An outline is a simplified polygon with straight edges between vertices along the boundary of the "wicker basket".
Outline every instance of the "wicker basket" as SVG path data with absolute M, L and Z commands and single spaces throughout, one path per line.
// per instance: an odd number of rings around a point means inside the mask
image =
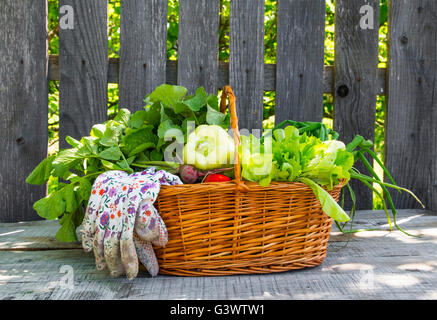
M 255 183 L 241 181 L 239 158 L 236 149 L 235 156 L 235 180 L 229 182 L 177 185 L 179 186 L 162 186 L 156 206 L 168 229 L 169 240 L 165 248 L 155 248 L 160 268 L 160 273 L 185 276 L 223 275 L 278 272 L 319 265 L 325 256 L 332 223 L 332 219 L 322 212 L 320 204 L 309 187 L 301 183 L 274 182 L 268 187 L 262 187 Z M 236 147 L 240 142 L 238 131 L 238 119 L 236 114 L 235 97 L 230 86 L 225 86 L 221 101 L 221 111 L 225 113 L 227 98 L 230 102 L 231 121 Z M 342 185 L 338 185 L 329 193 L 338 201 Z

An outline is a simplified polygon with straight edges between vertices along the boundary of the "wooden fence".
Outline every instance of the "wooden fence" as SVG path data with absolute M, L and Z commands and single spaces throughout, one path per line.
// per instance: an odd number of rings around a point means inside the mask
M 121 46 L 119 59 L 108 59 L 107 30 L 107 0 L 59 0 L 59 7 L 69 4 L 74 10 L 74 29 L 59 29 L 59 57 L 47 57 L 47 4 L 45 0 L 1 0 L 0 5 L 0 198 L 3 203 L 0 209 L 0 221 L 7 222 L 38 219 L 31 204 L 45 194 L 45 188 L 26 185 L 25 179 L 36 164 L 46 156 L 48 136 L 47 127 L 48 81 L 59 80 L 60 140 L 67 136 L 80 137 L 89 133 L 91 125 L 106 120 L 108 82 L 119 83 L 119 106 L 135 110 L 142 108 L 144 95 L 163 82 L 186 86 L 191 90 L 202 85 L 209 93 L 229 83 L 235 90 L 238 100 L 240 128 L 262 128 L 263 112 L 263 90 L 276 90 L 276 122 L 286 119 L 322 121 L 323 93 L 334 94 L 335 112 L 334 125 L 346 142 L 357 133 L 373 140 L 374 131 L 376 95 L 387 95 L 385 162 L 398 184 L 412 189 L 430 209 L 437 210 L 437 0 L 391 0 L 389 4 L 389 59 L 387 69 L 378 69 L 378 25 L 373 29 L 360 28 L 361 7 L 368 4 L 374 9 L 374 22 L 379 20 L 379 0 L 336 0 L 335 67 L 324 66 L 325 0 L 278 0 L 277 51 L 277 65 L 264 64 L 264 0 L 231 0 L 230 43 L 230 63 L 218 62 L 219 0 L 180 0 L 178 61 L 166 61 L 167 0 L 121 0 Z M 407 208 L 416 206 L 412 198 L 393 192 L 396 207 Z M 357 191 L 360 208 L 371 208 L 372 194 L 361 188 Z

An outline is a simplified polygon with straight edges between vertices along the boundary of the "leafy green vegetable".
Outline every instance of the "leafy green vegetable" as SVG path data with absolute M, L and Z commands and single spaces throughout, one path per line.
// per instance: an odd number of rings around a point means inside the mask
M 168 133 L 179 132 L 183 134 L 185 144 L 192 120 L 196 125 L 213 124 L 227 129 L 231 121 L 228 115 L 224 115 L 219 112 L 218 98 L 214 95 L 208 95 L 202 87 L 197 89 L 195 95 L 187 95 L 188 91 L 185 87 L 164 84 L 156 88 L 151 94 L 146 96 L 144 109 L 133 113 L 126 109 L 121 109 L 113 119 L 93 126 L 89 136 L 82 137 L 80 140 L 67 136 L 66 140 L 72 148 L 61 150 L 56 154 L 44 159 L 30 174 L 25 181 L 30 184 L 45 184 L 50 179 L 61 179 L 57 188 L 53 189 L 46 197 L 35 202 L 34 208 L 41 217 L 51 220 L 60 218 L 61 227 L 56 237 L 62 241 L 76 241 L 75 229 L 81 222 L 83 215 L 83 211 L 87 204 L 92 184 L 99 174 L 109 170 L 122 170 L 129 173 L 142 170 L 141 165 L 136 167 L 136 164 L 163 160 L 166 147 L 173 143 L 172 139 L 165 139 Z
M 241 174 L 244 179 L 255 182 L 259 182 L 263 186 L 268 186 L 270 183 L 273 176 L 276 176 L 273 174 L 272 159 L 273 157 L 271 153 L 264 153 L 264 147 L 257 138 L 252 135 L 248 136 L 250 137 L 241 136 L 242 143 L 239 151 L 241 159 L 242 166 L 242 170 Z
M 354 163 L 354 158 L 353 154 L 347 151 L 345 146 L 342 142 L 334 140 L 329 140 L 324 142 L 318 147 L 323 150 L 322 153 L 309 161 L 302 173 L 302 177 L 307 177 L 324 186 L 328 186 L 331 190 L 334 185 L 338 184 L 341 179 L 349 180 L 350 176 L 349 171 L 352 167 Z
M 334 204 L 334 200 L 325 192 L 321 186 L 331 189 L 342 181 L 347 182 L 352 178 L 360 181 L 366 186 L 377 194 L 381 201 L 391 228 L 391 220 L 388 211 L 388 206 L 391 210 L 395 226 L 401 231 L 406 232 L 397 225 L 396 218 L 396 210 L 387 188 L 391 188 L 409 193 L 423 206 L 419 199 L 409 190 L 396 185 L 390 174 L 372 150 L 373 142 L 365 139 L 358 134 L 346 147 L 342 141 L 337 141 L 338 133 L 328 129 L 322 123 L 310 122 L 298 122 L 287 120 L 277 126 L 272 131 L 267 131 L 260 140 L 252 136 L 248 138 L 242 137 L 242 146 L 240 150 L 241 157 L 247 161 L 242 161 L 242 175 L 245 179 L 259 182 L 261 186 L 266 186 L 272 181 L 301 181 L 311 187 L 326 213 L 335 219 L 341 231 L 345 225 L 338 222 L 349 222 L 343 210 L 339 211 L 340 206 Z M 368 161 L 366 155 L 370 156 L 378 162 L 392 184 L 382 182 Z M 254 170 L 263 166 L 259 165 L 264 161 L 264 167 L 269 161 L 269 154 L 265 149 L 268 143 L 272 143 L 271 170 L 263 172 L 259 175 L 253 174 Z M 358 161 L 362 161 L 372 176 L 367 176 L 357 172 L 352 166 Z M 353 203 L 351 214 L 354 217 L 356 197 L 353 191 L 348 183 L 348 187 Z M 373 187 L 372 183 L 378 183 L 382 189 L 382 193 Z M 261 152 L 250 149 L 248 145 L 256 146 L 256 150 L 265 150 Z M 388 202 L 387 206 L 384 196 Z M 283 129 L 284 125 L 289 125 Z M 332 213 L 327 213 L 328 209 Z
M 335 185 L 339 184 L 340 180 L 346 181 L 350 179 L 349 170 L 353 167 L 354 157 L 352 153 L 347 151 L 345 146 L 342 142 L 334 140 L 322 140 L 313 135 L 308 135 L 307 131 L 302 132 L 294 126 L 289 126 L 270 131 L 263 135 L 263 139 L 258 139 L 252 135 L 248 137 L 241 137 L 242 143 L 240 150 L 242 161 L 242 177 L 247 180 L 259 182 L 260 186 L 268 186 L 271 181 L 301 181 L 310 187 L 321 204 L 324 212 L 338 222 L 345 222 L 351 220 L 348 216 L 332 197 L 320 186 L 326 186 L 329 190 Z

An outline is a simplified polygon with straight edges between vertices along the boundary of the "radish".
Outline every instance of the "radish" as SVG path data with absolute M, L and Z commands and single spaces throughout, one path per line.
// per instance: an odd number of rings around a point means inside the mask
M 202 175 L 202 172 L 198 170 L 194 167 L 190 165 L 181 165 L 179 168 L 178 172 L 181 179 L 183 183 L 187 184 L 191 184 L 196 182 Z

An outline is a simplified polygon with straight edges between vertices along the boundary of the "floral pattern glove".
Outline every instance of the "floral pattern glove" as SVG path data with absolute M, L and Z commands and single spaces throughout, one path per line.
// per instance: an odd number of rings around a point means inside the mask
M 83 223 L 82 245 L 85 251 L 94 250 L 97 269 L 102 270 L 108 267 L 111 275 L 115 277 L 125 274 L 131 279 L 137 276 L 138 270 L 138 257 L 152 276 L 156 275 L 159 269 L 156 257 L 153 251 L 152 243 L 156 245 L 165 246 L 168 238 L 164 223 L 153 205 L 159 193 L 161 184 L 169 185 L 182 184 L 179 178 L 162 170 L 156 172 L 156 168 L 150 168 L 142 172 L 129 175 L 122 171 L 109 171 L 99 176 L 94 183 Z

